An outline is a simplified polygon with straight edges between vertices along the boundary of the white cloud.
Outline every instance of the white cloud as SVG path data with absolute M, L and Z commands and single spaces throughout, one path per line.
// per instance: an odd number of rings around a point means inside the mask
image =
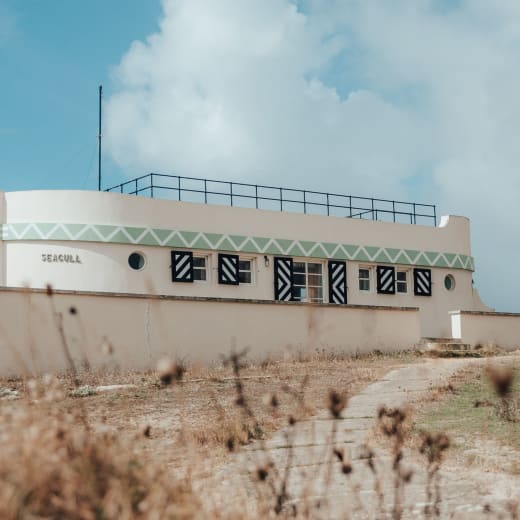
M 397 197 L 416 194 L 414 187 L 420 178 L 424 191 L 440 203 L 442 210 L 470 216 L 473 220 L 474 248 L 483 296 L 492 304 L 519 311 L 520 281 L 515 273 L 520 257 L 519 231 L 516 202 L 520 192 L 520 147 L 517 142 L 520 134 L 520 72 L 516 64 L 520 49 L 520 4 L 515 0 L 441 2 L 437 0 L 309 1 L 301 11 L 288 0 L 166 0 L 160 30 L 144 42 L 134 42 L 115 71 L 118 90 L 107 103 L 106 143 L 113 158 L 132 174 L 155 170 L 207 177 L 281 183 L 290 186 Z

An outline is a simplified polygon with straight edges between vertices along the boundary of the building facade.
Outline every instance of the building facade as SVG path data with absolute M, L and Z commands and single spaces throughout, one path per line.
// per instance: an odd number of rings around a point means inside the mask
M 290 301 L 296 305 L 337 306 L 347 311 L 355 306 L 418 309 L 421 337 L 451 338 L 452 328 L 450 312 L 458 310 L 473 311 L 491 311 L 481 301 L 472 282 L 474 263 L 471 253 L 469 219 L 456 216 L 442 217 L 438 226 L 431 226 L 319 215 L 158 199 L 114 193 L 82 191 L 26 191 L 0 194 L 1 236 L 0 286 L 12 288 L 44 288 L 49 284 L 57 290 L 104 293 L 269 302 Z

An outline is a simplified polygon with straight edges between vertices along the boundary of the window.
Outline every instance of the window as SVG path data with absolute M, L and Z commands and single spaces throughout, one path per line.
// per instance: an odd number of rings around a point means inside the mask
M 145 264 L 145 260 L 144 255 L 138 252 L 133 252 L 135 253 L 130 254 L 128 258 L 128 263 L 131 268 L 135 270 L 139 270 L 143 269 Z
M 239 261 L 239 284 L 253 284 L 253 259 L 244 259 L 240 258 Z
M 453 276 L 454 275 L 449 274 L 445 276 L 444 281 L 445 288 L 449 291 L 452 291 L 455 287 L 455 280 Z
M 297 301 L 303 301 L 321 303 L 323 302 L 323 265 L 319 263 L 304 262 L 294 261 L 293 266 L 293 299 Z
M 366 292 L 370 291 L 371 279 L 371 269 L 367 267 L 360 267 L 359 270 L 359 290 L 362 291 L 366 291 Z
M 397 271 L 396 274 L 396 289 L 397 293 L 407 293 L 408 291 L 408 276 L 407 271 L 403 270 L 404 271 Z
M 205 256 L 193 256 L 193 277 L 194 281 L 207 281 L 207 276 L 208 258 Z

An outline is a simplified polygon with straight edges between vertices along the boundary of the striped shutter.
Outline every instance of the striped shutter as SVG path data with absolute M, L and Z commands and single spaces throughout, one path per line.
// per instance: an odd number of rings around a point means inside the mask
M 171 251 L 171 258 L 172 280 L 174 282 L 184 282 L 189 283 L 193 282 L 193 252 L 177 251 Z
M 347 304 L 346 279 L 346 263 L 343 261 L 337 261 L 333 260 L 328 262 L 329 288 L 329 302 L 337 304 Z
M 291 301 L 293 298 L 293 262 L 292 258 L 282 257 L 274 257 L 274 273 L 275 295 L 275 300 L 286 301 Z
M 377 292 L 380 294 L 395 294 L 395 268 L 388 266 L 377 266 Z
M 432 296 L 432 290 L 431 269 L 414 268 L 414 294 L 417 296 Z
M 239 285 L 239 256 L 230 254 L 218 254 L 218 283 L 228 285 Z

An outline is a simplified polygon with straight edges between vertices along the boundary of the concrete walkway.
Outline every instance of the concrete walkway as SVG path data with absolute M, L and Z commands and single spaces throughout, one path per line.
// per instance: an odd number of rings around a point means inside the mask
M 271 509 L 276 499 L 269 482 L 274 482 L 274 488 L 280 491 L 286 472 L 288 472 L 285 508 L 294 504 L 299 511 L 308 508 L 310 518 L 390 518 L 394 502 L 394 474 L 391 469 L 393 460 L 391 454 L 369 442 L 380 406 L 403 407 L 431 388 L 443 383 L 455 371 L 470 363 L 483 362 L 475 359 L 454 360 L 438 359 L 393 370 L 350 400 L 340 419 L 335 420 L 325 413 L 277 432 L 267 442 L 255 443 L 233 457 L 212 477 L 210 504 L 226 515 L 235 511 L 246 512 L 253 517 L 266 514 L 261 508 Z M 483 513 L 483 505 L 489 502 L 495 507 L 505 507 L 492 486 L 488 489 L 462 469 L 460 473 L 441 469 L 441 518 L 490 518 Z M 406 454 L 402 466 L 413 471 L 411 482 L 406 485 L 402 502 L 405 518 L 423 517 L 426 503 L 426 470 Z M 353 471 L 343 475 L 339 461 L 333 454 L 333 448 L 343 449 Z M 373 445 L 375 474 L 367 462 L 367 444 Z M 259 468 L 267 469 L 269 476 L 266 482 L 256 482 Z M 502 498 L 508 498 L 513 491 L 504 490 L 502 482 Z M 272 481 L 269 477 L 277 472 L 278 476 Z

